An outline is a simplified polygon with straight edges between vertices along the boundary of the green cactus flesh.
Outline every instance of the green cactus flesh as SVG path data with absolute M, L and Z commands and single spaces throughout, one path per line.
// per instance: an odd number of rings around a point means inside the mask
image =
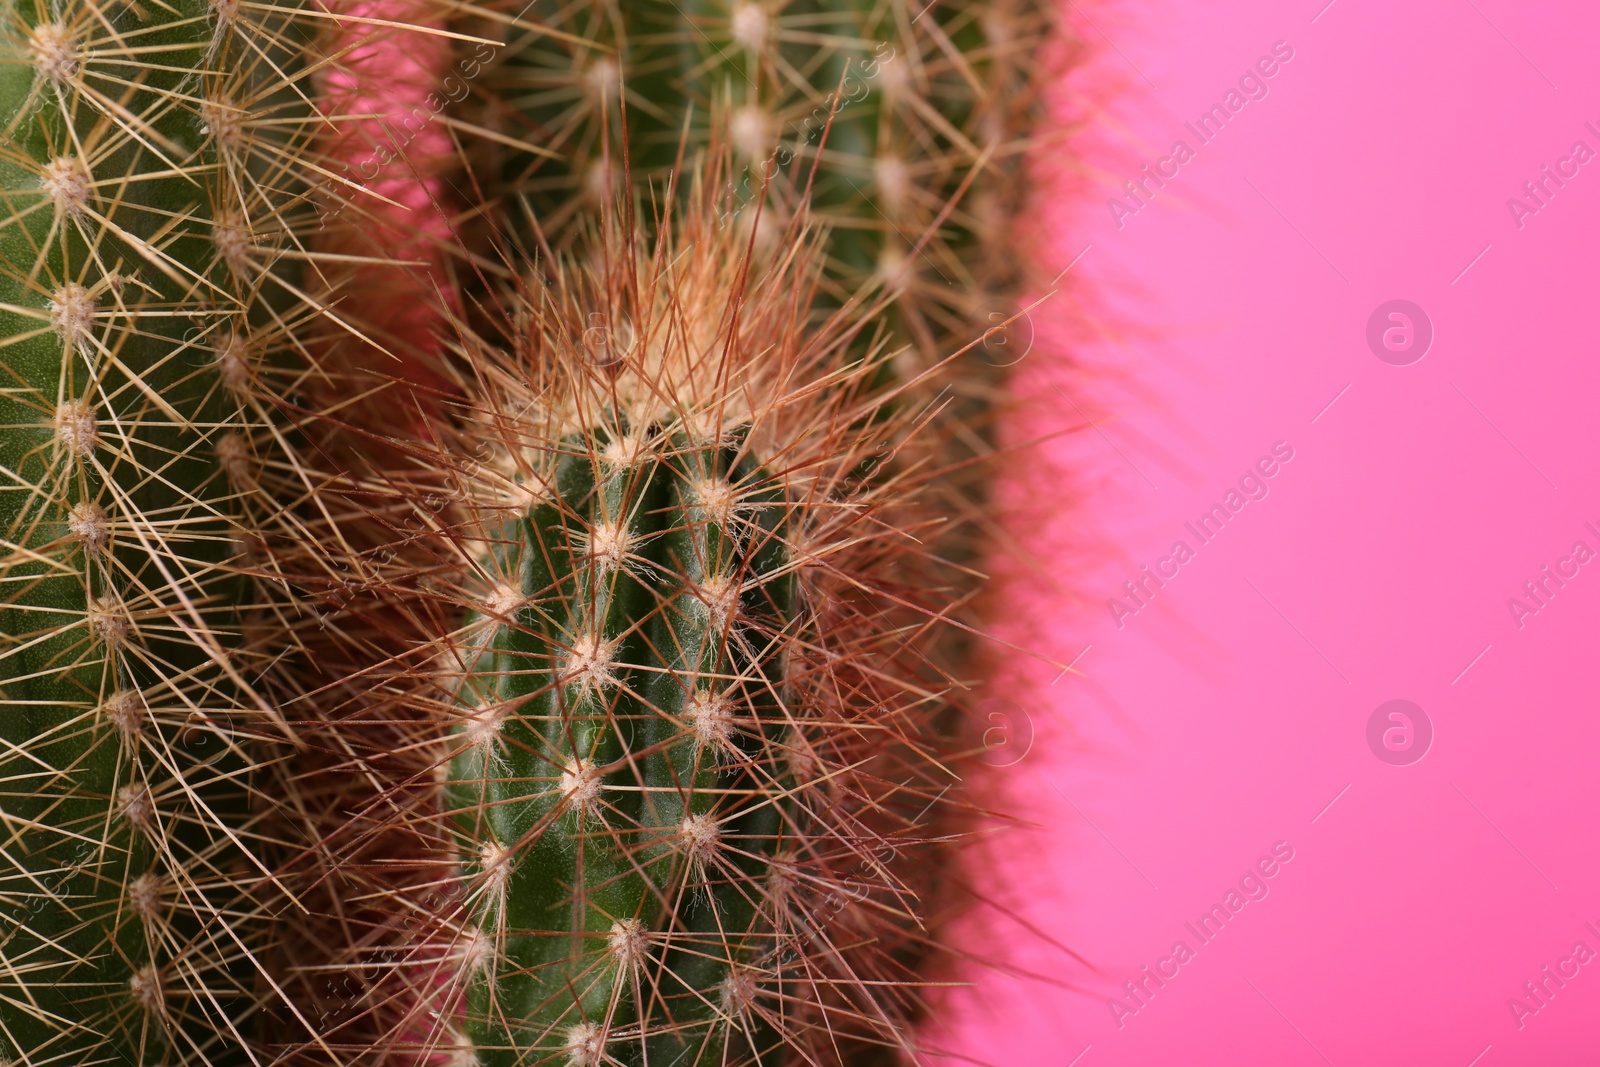
M 257 996 L 248 944 L 248 886 L 266 879 L 249 857 L 257 812 L 251 716 L 267 714 L 250 691 L 266 641 L 250 612 L 253 586 L 229 562 L 244 543 L 239 522 L 251 481 L 249 406 L 242 398 L 252 373 L 247 318 L 253 254 L 244 218 L 255 209 L 226 160 L 245 121 L 233 94 L 258 63 L 229 54 L 237 9 L 181 0 L 160 4 L 16 1 L 5 9 L 6 61 L 0 65 L 0 197 L 0 528 L 6 541 L 0 567 L 0 916 L 0 1061 L 38 1065 L 240 1063 Z
M 771 1041 L 747 1011 L 753 983 L 742 970 L 772 950 L 772 925 L 762 920 L 785 816 L 774 745 L 782 685 L 775 660 L 790 596 L 778 534 L 783 508 L 763 495 L 760 472 L 736 444 L 697 449 L 680 435 L 643 446 L 644 437 L 600 430 L 556 459 L 544 493 L 505 536 L 495 570 L 508 578 L 480 645 L 467 653 L 460 698 L 472 709 L 459 732 L 447 795 L 461 838 L 475 928 L 465 951 L 478 975 L 469 988 L 464 1036 L 484 1064 L 527 1063 L 564 1055 L 575 1063 L 739 1063 Z

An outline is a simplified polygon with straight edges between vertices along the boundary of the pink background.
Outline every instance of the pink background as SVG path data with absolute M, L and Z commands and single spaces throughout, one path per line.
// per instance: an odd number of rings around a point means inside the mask
M 996 567 L 1010 578 L 1004 634 L 1081 673 L 1019 658 L 994 689 L 1022 710 L 1009 735 L 1034 747 L 985 787 L 1027 821 L 974 852 L 972 876 L 987 899 L 960 926 L 961 946 L 991 964 L 969 968 L 923 1036 L 925 1062 L 1048 1065 L 1578 1065 L 1600 1058 L 1600 957 L 1519 1026 L 1506 1002 L 1581 941 L 1600 953 L 1600 810 L 1596 776 L 1600 563 L 1590 563 L 1519 629 L 1506 602 L 1580 540 L 1600 552 L 1600 459 L 1594 322 L 1600 159 L 1587 165 L 1519 230 L 1505 202 L 1582 140 L 1600 149 L 1600 11 L 1576 1 L 1120 0 L 1119 6 L 1068 4 L 1068 17 L 1101 53 L 1063 102 L 1063 118 L 1088 124 L 1073 146 L 1093 164 L 1040 202 L 1030 227 L 1050 233 L 1055 270 L 1082 254 L 1060 294 L 1032 315 L 1037 342 L 1019 366 L 1017 437 L 1079 428 L 1017 457 L 1010 474 L 1020 552 Z M 1295 55 L 1145 209 L 1117 228 L 1104 202 L 1184 131 L 1280 39 Z M 1105 602 L 1172 545 L 1277 440 L 1291 444 L 1295 458 L 1140 612 L 1119 629 Z M 1364 340 L 1368 315 L 1393 297 L 1419 303 L 1436 329 L 1431 351 L 1410 367 L 1381 363 Z M 1419 763 L 1391 767 L 1368 749 L 1365 724 L 1377 705 L 1398 697 L 1420 705 L 1437 734 Z M 1280 840 L 1295 854 L 1209 945 L 1185 930 Z M 1106 999 L 1183 939 L 1196 955 L 1119 1028 Z M 1090 111 L 1088 88 L 1121 85 L 1106 111 Z

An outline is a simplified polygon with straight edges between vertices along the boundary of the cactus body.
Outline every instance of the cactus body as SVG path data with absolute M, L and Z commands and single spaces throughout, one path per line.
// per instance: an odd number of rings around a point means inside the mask
M 827 284 L 818 307 L 837 306 L 876 286 L 894 295 L 895 345 L 914 345 L 926 363 L 965 345 L 1010 312 L 1017 265 L 1006 232 L 1021 199 L 1021 160 L 1037 105 L 1038 71 L 1031 68 L 1052 24 L 1049 6 L 1029 0 L 841 5 L 808 0 L 783 3 L 720 0 L 668 3 L 570 3 L 545 16 L 537 30 L 511 30 L 504 56 L 481 79 L 486 126 L 533 148 L 507 151 L 504 139 L 485 146 L 478 177 L 500 171 L 487 190 L 503 202 L 499 217 L 514 224 L 530 214 L 547 237 L 559 244 L 619 188 L 624 155 L 633 173 L 658 181 L 673 172 L 686 131 L 688 159 L 712 142 L 731 146 L 738 164 L 730 174 L 729 222 L 758 227 L 757 240 L 768 240 L 810 187 L 810 209 L 829 225 Z
M 729 1028 L 715 1025 L 726 1011 L 739 1020 L 737 968 L 770 947 L 770 928 L 756 929 L 757 902 L 778 836 L 780 805 L 757 770 L 783 682 L 770 650 L 789 619 L 782 548 L 768 527 L 783 508 L 759 506 L 761 476 L 735 443 L 707 449 L 655 426 L 612 426 L 573 442 L 567 455 L 553 456 L 546 497 L 508 531 L 502 572 L 511 579 L 481 648 L 469 653 L 464 694 L 473 710 L 457 735 L 467 746 L 453 764 L 450 797 L 478 883 L 472 893 L 490 977 L 471 988 L 469 1034 L 486 1064 L 519 1063 L 531 1053 L 579 1052 L 606 1032 L 621 1062 L 720 1063 Z
M 485 77 L 492 99 L 539 152 L 495 159 L 483 217 L 508 230 L 534 208 L 525 246 L 599 241 L 547 282 L 514 257 L 420 319 L 459 327 L 458 361 L 429 368 L 478 438 L 429 411 L 414 441 L 407 417 L 372 456 L 417 469 L 314 469 L 319 440 L 297 456 L 255 387 L 274 348 L 297 353 L 269 370 L 292 410 L 361 435 L 377 407 L 335 396 L 345 379 L 303 328 L 374 259 L 298 245 L 296 214 L 328 170 L 311 145 L 314 95 L 294 10 L 222 0 L 16 0 L 0 75 L 0 366 L 0 682 L 7 711 L 0 725 L 0 1063 L 231 1064 L 265 1060 L 248 1046 L 263 1011 L 300 1051 L 341 1028 L 354 1054 L 459 1050 L 461 1063 L 722 1064 L 832 1058 L 840 1041 L 903 1047 L 912 998 L 902 950 L 922 939 L 898 849 L 949 782 L 918 736 L 949 678 L 902 648 L 944 613 L 897 509 L 926 482 L 888 470 L 912 419 L 900 397 L 878 395 L 884 349 L 913 340 L 932 356 L 985 299 L 980 239 L 960 192 L 993 160 L 1004 129 L 978 137 L 1002 60 L 974 43 L 977 7 L 940 5 L 920 28 L 905 6 L 574 3 L 525 41 Z M 308 1006 L 341 996 L 328 974 L 392 941 L 383 906 L 412 889 L 350 867 L 315 879 L 348 943 L 316 944 L 289 997 L 258 955 L 283 898 L 273 853 L 335 861 L 338 845 L 294 838 L 278 800 L 318 830 L 360 808 L 353 849 L 376 870 L 453 869 L 448 893 L 420 908 L 423 933 L 365 992 L 409 982 L 411 998 L 370 996 L 330 1026 Z M 309 631 L 247 556 L 265 549 L 281 582 L 337 587 L 330 642 L 363 662 L 300 693 L 326 759 L 364 774 L 315 784 L 278 778 L 273 670 Z M 624 155 L 645 175 L 680 179 L 685 127 L 690 160 L 728 148 L 742 166 L 667 204 L 643 233 L 609 216 Z M 832 314 L 880 286 L 905 293 L 890 323 Z M 335 704 L 380 690 L 401 712 L 380 724 Z M 418 670 L 417 648 L 375 664 L 415 633 L 444 676 Z M 419 504 L 417 486 L 453 478 L 451 505 Z M 398 1005 L 405 1019 L 369 1043 L 358 1028 Z M 401 624 L 374 617 L 383 603 L 423 606 Z M 441 926 L 452 941 L 440 975 L 430 954 Z M 332 314 L 328 332 L 358 333 L 361 317 Z M 629 141 L 612 104 L 626 86 Z M 832 230 L 813 240 L 809 204 Z M 669 223 L 685 195 L 684 235 Z
M 918 740 L 947 682 L 903 646 L 939 620 L 944 597 L 907 521 L 926 473 L 890 472 L 914 420 L 881 390 L 881 355 L 861 343 L 859 319 L 814 316 L 822 243 L 796 219 L 785 239 L 751 261 L 737 232 L 717 225 L 720 183 L 709 176 L 650 238 L 612 223 L 593 255 L 522 274 L 500 297 L 507 316 L 496 333 L 461 330 L 451 421 L 406 444 L 410 466 L 347 476 L 326 497 L 330 528 L 314 545 L 357 545 L 363 596 L 339 599 L 338 631 L 347 637 L 415 632 L 419 639 L 349 687 L 329 735 L 384 786 L 364 799 L 352 784 L 343 876 L 368 885 L 346 896 L 379 914 L 357 916 L 342 961 L 376 1006 L 370 1046 L 465 1064 L 747 1064 L 836 1057 L 841 1043 L 903 1044 L 915 980 L 896 955 L 921 938 L 900 850 L 920 840 L 919 818 L 950 782 Z M 372 520 L 405 536 L 384 539 L 360 535 Z
M 260 249 L 251 235 L 269 215 L 252 158 L 251 111 L 274 98 L 256 83 L 282 45 L 272 24 L 252 50 L 232 43 L 247 30 L 237 5 L 20 2 L 6 7 L 0 99 L 0 524 L 6 544 L 0 567 L 0 807 L 5 815 L 0 840 L 0 1061 L 33 1064 L 221 1064 L 250 1062 L 243 1046 L 256 1010 L 251 887 L 268 881 L 258 859 L 259 781 L 269 760 L 257 740 L 272 714 L 251 688 L 277 649 L 274 626 L 236 563 L 248 542 L 244 501 L 255 482 L 251 435 L 259 416 L 247 399 L 262 347 L 253 335 Z

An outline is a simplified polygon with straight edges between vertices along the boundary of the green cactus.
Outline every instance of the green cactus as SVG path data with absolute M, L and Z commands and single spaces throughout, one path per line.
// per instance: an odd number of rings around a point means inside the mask
M 907 517 L 933 466 L 905 438 L 915 426 L 881 389 L 881 349 L 852 362 L 863 323 L 842 316 L 820 325 L 808 306 L 822 274 L 820 241 L 798 224 L 753 264 L 702 188 L 654 240 L 616 228 L 595 256 L 553 264 L 505 293 L 503 333 L 462 335 L 454 421 L 407 445 L 415 464 L 330 487 L 328 544 L 360 544 L 361 514 L 412 533 L 353 562 L 365 594 L 340 606 L 341 634 L 420 632 L 420 642 L 361 676 L 361 692 L 345 695 L 338 744 L 386 786 L 363 801 L 355 790 L 348 853 L 370 867 L 369 889 L 345 895 L 365 909 L 342 961 L 386 1028 L 357 1044 L 468 1064 L 735 1064 L 835 1057 L 841 1044 L 905 1045 L 913 981 L 895 954 L 921 937 L 898 850 L 921 838 L 917 820 L 950 781 L 917 738 L 946 683 L 904 647 L 940 620 L 943 594 Z
M 1051 5 L 1033 0 L 961 0 L 852 4 L 812 0 L 694 0 L 690 3 L 593 1 L 566 3 L 506 33 L 505 53 L 480 77 L 481 125 L 494 133 L 480 145 L 475 172 L 488 197 L 483 209 L 503 228 L 535 220 L 540 235 L 560 247 L 619 189 L 624 158 L 633 174 L 662 182 L 682 159 L 715 142 L 731 146 L 739 165 L 731 176 L 730 220 L 747 228 L 760 217 L 758 240 L 767 240 L 810 189 L 810 209 L 831 228 L 821 308 L 842 305 L 874 286 L 893 294 L 894 345 L 914 346 L 922 366 L 966 345 L 1010 312 L 1018 277 L 1007 231 L 1022 198 L 1021 161 L 1038 108 L 1039 55 L 1052 25 Z M 687 156 L 680 155 L 681 134 L 688 131 Z
M 442 300 L 464 338 L 446 376 L 476 439 L 444 421 L 368 450 L 399 469 L 317 470 L 326 441 L 359 439 L 364 373 L 340 368 L 311 323 L 342 297 L 342 274 L 299 283 L 302 265 L 363 271 L 382 263 L 305 242 L 312 186 L 330 178 L 313 75 L 339 68 L 339 42 L 311 61 L 307 41 L 342 14 L 225 0 L 12 0 L 0 76 L 0 516 L 7 554 L 0 562 L 0 1065 L 258 1063 L 262 1016 L 286 1056 L 340 1037 L 354 1055 L 459 1049 L 461 1063 L 716 1064 L 834 1058 L 840 1041 L 905 1048 L 911 997 L 902 949 L 923 939 L 897 852 L 948 779 L 918 737 L 948 680 L 906 648 L 945 612 L 900 508 L 935 476 L 890 472 L 913 420 L 903 397 L 882 395 L 884 354 L 911 343 L 931 359 L 972 336 L 1006 272 L 986 250 L 985 197 L 1003 199 L 1022 126 L 1000 101 L 1044 21 L 1034 0 L 873 5 L 572 2 L 531 32 L 518 21 L 504 61 L 487 65 L 482 122 L 451 121 L 488 183 L 475 213 L 494 229 L 591 258 L 547 261 L 550 289 L 522 259 L 463 282 L 468 300 Z M 328 977 L 386 938 L 396 870 L 449 864 L 448 892 L 419 907 L 424 943 L 443 926 L 451 941 L 442 990 L 426 952 L 391 956 L 332 1025 L 312 1006 L 350 987 Z M 641 233 L 609 213 L 623 158 L 651 180 L 672 176 L 691 205 L 675 235 L 670 205 Z M 338 862 L 330 826 L 354 811 L 361 862 L 310 878 L 324 911 L 287 932 L 273 913 L 303 907 L 274 861 Z M 285 773 L 283 692 L 300 701 L 320 751 Z M 340 653 L 286 688 L 272 672 L 307 644 L 312 618 Z M 833 314 L 881 288 L 901 293 L 888 319 Z M 309 615 L 279 590 L 315 595 L 332 581 L 334 613 Z M 707 195 L 681 163 L 728 153 Z M 449 507 L 422 506 L 417 486 L 453 478 Z M 417 648 L 376 664 L 414 634 L 444 674 L 418 672 Z M 339 309 L 325 330 L 359 337 L 360 315 Z M 408 758 L 434 759 L 438 778 L 393 773 Z M 266 394 L 277 389 L 302 425 L 290 434 Z M 399 1022 L 368 1042 L 359 1027 L 398 1011 Z M 375 615 L 428 603 L 401 624 Z M 323 920 L 352 943 L 318 941 Z
M 252 540 L 246 503 L 256 482 L 253 437 L 263 415 L 250 390 L 268 339 L 282 333 L 261 287 L 278 208 L 289 186 L 272 154 L 294 88 L 283 73 L 296 57 L 284 13 L 183 0 L 163 4 L 19 0 L 5 7 L 0 92 L 0 520 L 6 547 L 0 566 L 0 812 L 0 1061 L 33 1064 L 219 1064 L 251 1062 L 244 1043 L 258 1006 L 255 924 L 272 881 L 260 857 L 276 713 L 257 691 L 260 673 L 284 649 L 276 620 L 244 565 Z
M 550 492 L 509 528 L 497 569 L 509 579 L 497 615 L 467 623 L 485 634 L 482 647 L 468 652 L 464 694 L 475 710 L 458 734 L 468 744 L 452 765 L 448 808 L 456 813 L 476 876 L 475 905 L 495 981 L 474 985 L 467 1011 L 485 1063 L 513 1063 L 587 1048 L 605 1030 L 643 1029 L 627 1062 L 721 1063 L 720 1041 L 708 1036 L 738 988 L 738 965 L 752 963 L 766 946 L 751 925 L 786 803 L 769 793 L 778 783 L 763 774 L 762 729 L 778 717 L 782 680 L 769 649 L 790 618 L 788 580 L 777 522 L 784 511 L 738 439 L 708 448 L 664 427 L 613 425 L 568 442 L 546 472 Z M 647 1011 L 616 1001 L 619 976 L 629 983 L 652 956 L 661 963 Z

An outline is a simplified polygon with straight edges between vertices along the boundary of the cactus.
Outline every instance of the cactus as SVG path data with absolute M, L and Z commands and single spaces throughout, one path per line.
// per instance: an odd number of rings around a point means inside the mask
M 349 227 L 322 247 L 371 256 L 327 290 L 407 292 L 406 299 L 337 311 L 357 331 L 317 358 L 325 443 L 289 464 L 300 484 L 273 490 L 312 501 L 291 517 L 274 565 L 327 610 L 305 639 L 321 672 L 305 705 L 323 736 L 294 788 L 302 809 L 327 813 L 317 845 L 333 862 L 322 912 L 291 934 L 326 1038 L 353 1052 L 453 1053 L 452 1063 L 836 1060 L 850 1044 L 905 1048 L 925 935 L 917 918 L 928 875 L 901 855 L 950 780 L 934 758 L 950 659 L 930 636 L 971 577 L 904 578 L 955 523 L 905 526 L 906 495 L 946 493 L 947 459 L 926 451 L 914 477 L 878 466 L 916 411 L 909 390 L 881 393 L 887 357 L 914 340 L 930 362 L 974 339 L 1009 282 L 1008 257 L 992 255 L 1032 100 L 1021 60 L 1048 21 L 1031 2 L 994 4 L 983 41 L 979 5 L 938 4 L 920 25 L 899 5 L 856 11 L 705 6 L 680 16 L 666 4 L 569 4 L 512 27 L 500 59 L 468 40 L 456 69 L 486 103 L 403 139 L 416 144 L 448 125 L 469 172 L 435 185 L 432 147 L 378 180 L 397 210 L 345 185 L 329 191 Z M 687 179 L 702 146 L 756 164 L 751 104 L 796 121 L 789 162 L 758 202 L 737 167 L 714 164 L 713 197 Z M 466 198 L 457 271 L 436 269 L 431 220 L 404 221 L 450 195 Z M 709 519 L 694 484 L 712 478 L 738 487 L 727 524 Z M 731 322 L 748 344 L 715 372 L 705 323 Z M 621 175 L 624 157 L 637 176 L 675 181 L 679 195 L 653 201 Z M 454 320 L 449 357 L 435 358 L 421 321 Z M 896 255 L 918 249 L 956 285 L 918 267 L 898 280 Z M 451 26 L 469 36 L 502 33 L 506 18 L 490 13 Z M 866 94 L 838 83 L 876 56 Z M 701 32 L 760 46 L 707 51 Z M 402 261 L 427 262 L 432 279 L 402 278 Z M 408 194 L 398 178 L 414 162 L 422 184 Z M 632 347 L 653 330 L 663 341 L 654 353 Z M 735 96 L 747 70 L 759 92 Z M 607 466 L 639 445 L 637 464 Z M 981 396 L 989 380 L 954 383 Z
M 263 860 L 264 782 L 275 766 L 276 712 L 258 690 L 259 673 L 285 651 L 262 585 L 245 576 L 260 406 L 250 399 L 253 375 L 290 301 L 263 288 L 277 214 L 291 184 L 275 156 L 296 91 L 286 74 L 296 57 L 287 12 L 181 0 L 163 4 L 19 1 L 5 8 L 5 58 L 0 70 L 0 197 L 0 520 L 7 550 L 0 567 L 0 679 L 4 835 L 0 853 L 0 1063 L 250 1063 L 244 1044 L 258 1007 L 257 926 L 272 881 Z
M 1051 5 L 1031 0 L 954 0 L 836 5 L 817 1 L 698 0 L 688 3 L 595 1 L 563 4 L 528 24 L 511 23 L 504 54 L 481 76 L 481 125 L 494 133 L 481 141 L 475 172 L 488 198 L 481 208 L 503 227 L 535 223 L 527 245 L 568 243 L 619 188 L 624 161 L 632 173 L 655 180 L 671 175 L 685 146 L 688 158 L 711 143 L 730 144 L 740 165 L 731 178 L 730 218 L 754 226 L 764 191 L 760 240 L 769 239 L 808 191 L 811 210 L 831 226 L 821 308 L 843 304 L 874 284 L 897 296 L 891 315 L 896 346 L 913 345 L 924 367 L 963 347 L 1010 313 L 1018 278 L 1007 230 L 1022 197 L 1020 173 L 1043 72 L 1035 63 L 1053 23 Z
M 792 611 L 783 531 L 770 526 L 784 504 L 735 429 L 720 446 L 663 421 L 611 410 L 529 472 L 547 490 L 505 534 L 512 543 L 495 563 L 507 594 L 490 615 L 467 620 L 484 642 L 468 651 L 462 699 L 472 718 L 458 729 L 465 750 L 452 762 L 447 809 L 458 814 L 491 980 L 472 989 L 473 1038 L 490 1062 L 516 1062 L 536 1049 L 543 1056 L 600 1044 L 603 1029 L 639 1025 L 643 1061 L 719 1062 L 724 1056 L 704 1025 L 730 1009 L 744 976 L 767 946 L 752 924 L 785 823 L 795 818 L 775 756 L 781 744 L 783 681 L 773 654 Z M 648 979 L 655 1008 L 612 1003 L 654 955 L 661 962 Z
M 836 1059 L 851 1044 L 908 1049 L 920 909 L 903 852 L 950 781 L 930 731 L 950 681 L 925 642 L 951 608 L 915 497 L 939 482 L 942 458 L 912 434 L 930 420 L 882 369 L 907 340 L 940 357 L 969 325 L 991 275 L 968 196 L 1015 144 L 1009 125 L 978 139 L 1017 49 L 977 44 L 979 6 L 863 8 L 572 4 L 483 75 L 489 99 L 525 133 L 562 127 L 531 178 L 494 119 L 448 122 L 488 195 L 467 212 L 507 239 L 499 265 L 468 240 L 468 270 L 408 288 L 418 304 L 386 318 L 336 304 L 411 256 L 305 238 L 317 185 L 359 226 L 375 198 L 415 209 L 440 186 L 369 197 L 332 172 L 349 86 L 339 29 L 319 58 L 309 45 L 351 10 L 238 5 L 234 0 L 20 0 L 7 9 L 0 160 L 0 519 L 7 531 L 0 633 L 5 845 L 0 851 L 0 1063 L 237 1063 L 282 1056 L 453 1052 L 459 1063 L 738 1063 Z M 622 65 L 568 68 L 600 107 L 515 98 L 516 79 L 610 44 Z M 370 351 L 351 361 L 332 337 L 423 352 L 405 411 L 385 413 Z M 761 201 L 723 153 L 753 166 L 780 117 L 800 124 Z M 652 213 L 619 175 L 621 158 L 677 187 Z M 609 157 L 621 196 L 567 202 Z M 427 358 L 418 323 L 448 322 L 457 333 L 449 358 Z M 917 250 L 953 284 L 901 266 Z M 468 27 L 504 18 L 451 5 Z M 321 597 L 325 615 L 284 599 Z M 857 98 L 846 75 L 878 82 Z
M 575 1064 L 776 1062 L 779 1047 L 801 1047 L 838 1019 L 809 1017 L 805 1006 L 830 951 L 803 950 L 818 886 L 847 887 L 858 910 L 893 898 L 894 878 L 852 852 L 866 831 L 851 824 L 860 769 L 839 760 L 853 745 L 889 753 L 909 696 L 869 674 L 876 651 L 851 646 L 824 572 L 843 568 L 853 539 L 884 518 L 859 466 L 889 434 L 867 425 L 877 402 L 863 394 L 862 373 L 837 373 L 842 336 L 810 332 L 793 290 L 815 284 L 810 247 L 744 273 L 735 245 L 692 223 L 664 253 L 608 277 L 577 278 L 566 293 L 527 293 L 525 350 L 497 377 L 506 384 L 488 405 L 495 498 L 486 512 L 476 611 L 451 647 L 458 707 L 444 808 L 457 826 L 467 915 L 459 957 L 466 976 L 465 1038 L 485 1065 L 562 1057 Z M 859 578 L 864 602 L 879 592 Z
M 937 473 L 913 433 L 919 424 L 882 384 L 883 349 L 863 344 L 861 316 L 816 317 L 810 305 L 823 273 L 821 239 L 794 218 L 781 241 L 751 260 L 738 233 L 718 224 L 726 172 L 713 160 L 710 175 L 646 236 L 611 218 L 590 255 L 522 269 L 500 294 L 504 316 L 491 331 L 458 326 L 454 418 L 407 442 L 410 468 L 350 473 L 326 491 L 329 529 L 312 531 L 284 571 L 315 569 L 330 545 L 351 545 L 361 596 L 323 586 L 346 643 L 414 632 L 414 644 L 337 692 L 334 734 L 377 792 L 348 791 L 343 876 L 367 886 L 349 890 L 345 968 L 369 1008 L 364 1021 L 341 1017 L 344 1046 L 487 1065 L 540 1062 L 726 1064 L 836 1058 L 847 1044 L 905 1047 L 916 982 L 897 954 L 922 939 L 903 852 L 925 839 L 920 819 L 949 783 L 923 736 L 949 682 L 911 650 L 948 608 L 918 537 L 917 494 Z M 406 536 L 372 537 L 374 523 Z

